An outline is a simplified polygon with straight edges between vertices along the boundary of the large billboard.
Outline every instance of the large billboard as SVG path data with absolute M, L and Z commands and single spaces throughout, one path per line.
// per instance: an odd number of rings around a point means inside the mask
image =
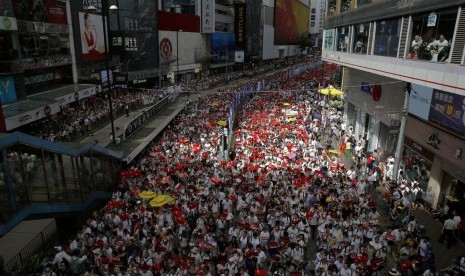
M 79 18 L 80 34 L 82 49 L 82 58 L 84 62 L 96 61 L 100 61 L 105 59 L 105 47 L 103 23 L 101 15 L 97 15 L 89 13 L 79 12 Z
M 50 0 L 13 0 L 13 8 L 16 19 L 20 20 L 24 20 L 41 22 L 61 24 L 67 24 L 66 1 Z
M 235 48 L 239 50 L 243 50 L 245 49 L 246 37 L 246 4 L 244 3 L 236 3 L 234 6 L 235 10 L 234 17 L 235 43 Z
M 274 41 L 275 45 L 293 45 L 298 44 L 299 37 L 303 35 L 308 35 L 309 27 L 309 7 L 296 0 L 276 0 L 275 7 L 275 30 Z
M 429 121 L 440 126 L 448 129 L 461 136 L 465 136 L 465 96 L 451 93 L 435 89 L 433 89 L 433 94 L 431 100 L 430 110 L 429 115 Z
M 211 36 L 211 47 L 212 63 L 221 63 L 234 62 L 235 54 L 235 37 L 234 33 L 213 33 Z
M 410 94 L 409 109 L 409 113 L 421 119 L 454 132 L 456 134 L 463 136 L 465 136 L 465 96 L 447 92 L 419 85 L 412 84 L 412 93 Z

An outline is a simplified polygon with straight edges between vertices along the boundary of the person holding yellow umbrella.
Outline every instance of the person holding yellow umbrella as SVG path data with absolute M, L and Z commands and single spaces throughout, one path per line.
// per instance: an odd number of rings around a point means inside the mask
M 327 95 L 331 96 L 329 97 L 334 97 L 343 95 L 345 93 L 341 90 L 339 90 L 335 88 L 331 85 L 324 89 L 320 89 L 319 92 L 321 94 L 326 96 Z

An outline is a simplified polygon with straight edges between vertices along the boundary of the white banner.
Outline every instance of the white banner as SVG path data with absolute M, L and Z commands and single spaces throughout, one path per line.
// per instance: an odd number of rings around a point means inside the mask
M 0 30 L 11 31 L 17 31 L 18 29 L 17 21 L 16 18 L 12 17 L 0 16 Z
M 96 86 L 85 89 L 68 94 L 64 96 L 55 98 L 58 102 L 61 107 L 65 106 L 68 104 L 97 94 L 101 91 L 100 85 L 96 85 Z
M 215 0 L 201 0 L 202 2 L 202 26 L 202 33 L 211 33 L 215 32 Z
M 60 104 L 58 102 L 48 105 L 44 106 L 16 115 L 11 117 L 5 118 L 5 122 L 7 131 L 9 131 L 19 127 L 33 122 L 49 116 L 58 113 L 60 110 Z

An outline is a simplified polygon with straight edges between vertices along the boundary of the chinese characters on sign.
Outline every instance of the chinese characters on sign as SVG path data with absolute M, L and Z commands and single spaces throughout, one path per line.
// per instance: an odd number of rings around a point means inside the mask
M 213 0 L 202 0 L 202 33 L 213 33 L 215 30 L 215 1 Z
M 429 117 L 429 121 L 451 130 L 462 136 L 465 135 L 465 98 L 464 96 L 434 89 L 432 97 L 431 102 Z
M 235 28 L 235 39 L 236 49 L 240 50 L 244 50 L 245 48 L 245 40 L 246 12 L 246 4 L 244 3 L 237 3 L 239 4 L 235 4 L 235 19 L 234 21 L 235 25 L 234 30 Z

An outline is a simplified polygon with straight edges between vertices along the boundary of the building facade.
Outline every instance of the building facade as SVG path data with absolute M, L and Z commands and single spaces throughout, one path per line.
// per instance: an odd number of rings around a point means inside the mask
M 463 101 L 465 93 L 465 51 L 465 20 L 464 1 L 439 1 L 429 0 L 407 1 L 354 1 L 332 0 L 328 2 L 324 27 L 322 59 L 328 62 L 344 65 L 343 89 L 347 90 L 346 115 L 349 124 L 353 124 L 357 135 L 369 139 L 368 150 L 379 148 L 387 154 L 392 154 L 392 149 L 399 138 L 403 143 L 401 162 L 411 181 L 415 177 L 424 181 L 433 194 L 433 205 L 446 204 L 463 213 L 465 184 L 465 165 L 462 152 L 465 147 L 465 126 Z M 402 107 L 408 103 L 408 113 L 404 136 L 398 137 L 400 119 L 405 112 Z M 408 85 L 411 84 L 410 96 L 405 97 Z

